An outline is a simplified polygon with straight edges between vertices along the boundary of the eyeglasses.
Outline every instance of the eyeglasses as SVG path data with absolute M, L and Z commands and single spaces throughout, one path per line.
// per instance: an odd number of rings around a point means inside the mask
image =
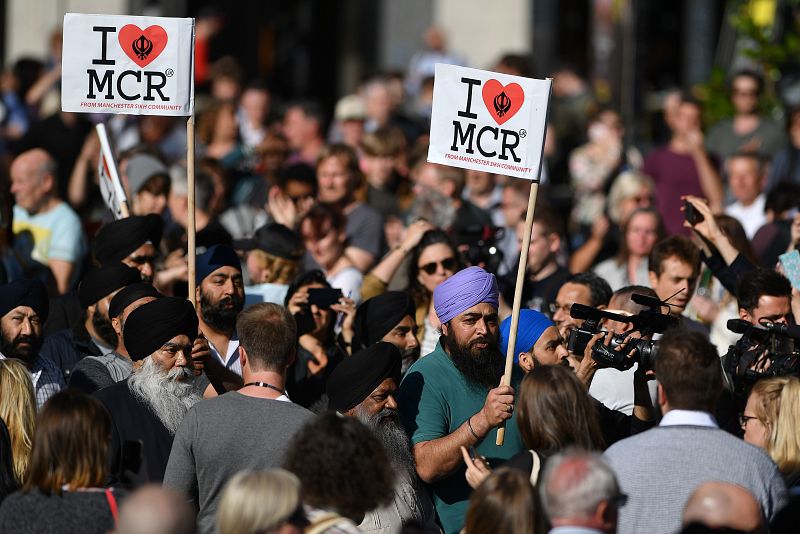
M 740 427 L 742 428 L 746 427 L 747 424 L 749 420 L 754 419 L 758 419 L 757 417 L 751 416 L 747 416 L 743 414 L 741 414 L 740 416 L 739 414 L 739 419 Z
M 741 89 L 734 88 L 732 92 L 733 96 L 743 96 L 754 97 L 758 96 L 758 91 L 754 89 L 743 90 Z
M 418 268 L 430 275 L 436 274 L 438 265 L 441 265 L 444 270 L 454 271 L 456 267 L 456 260 L 454 257 L 450 257 L 437 262 L 436 261 L 425 264 Z

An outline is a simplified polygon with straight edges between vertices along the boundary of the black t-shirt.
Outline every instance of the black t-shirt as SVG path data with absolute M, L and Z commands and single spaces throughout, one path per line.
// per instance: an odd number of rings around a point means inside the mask
M 522 290 L 522 308 L 538 310 L 549 315 L 549 305 L 554 302 L 559 289 L 572 274 L 566 268 L 558 267 L 554 273 L 544 279 L 536 281 L 526 278 Z M 513 302 L 516 280 L 516 270 L 500 278 L 499 283 L 501 292 L 508 306 Z

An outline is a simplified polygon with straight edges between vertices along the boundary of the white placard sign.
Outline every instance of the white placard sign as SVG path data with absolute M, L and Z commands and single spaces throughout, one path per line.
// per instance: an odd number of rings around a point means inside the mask
M 538 181 L 552 81 L 527 78 L 445 64 L 436 64 L 428 162 L 507 175 Z
M 74 112 L 181 116 L 192 115 L 194 103 L 193 92 L 194 20 L 190 18 L 143 17 L 133 16 L 93 15 L 68 13 L 64 16 L 61 95 L 63 111 Z

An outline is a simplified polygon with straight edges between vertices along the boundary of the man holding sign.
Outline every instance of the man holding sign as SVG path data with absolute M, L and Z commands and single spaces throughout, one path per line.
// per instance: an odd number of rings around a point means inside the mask
M 411 435 L 417 473 L 431 488 L 437 513 L 446 532 L 458 533 L 462 526 L 471 489 L 466 482 L 460 446 L 473 448 L 495 466 L 510 458 L 523 448 L 514 415 L 515 390 L 509 386 L 498 385 L 503 372 L 503 358 L 498 346 L 499 324 L 497 312 L 498 290 L 495 276 L 478 267 L 470 267 L 459 272 L 438 286 L 434 292 L 434 307 L 442 326 L 442 336 L 435 350 L 410 367 L 400 386 L 399 409 L 405 428 Z M 506 444 L 502 447 L 495 446 L 496 428 L 505 423 L 507 427 Z M 518 383 L 520 376 L 515 376 L 514 384 Z

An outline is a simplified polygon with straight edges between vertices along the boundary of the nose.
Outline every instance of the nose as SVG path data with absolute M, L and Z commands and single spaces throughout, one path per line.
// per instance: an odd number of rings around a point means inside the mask
M 488 326 L 485 319 L 480 319 L 480 320 L 476 322 L 476 330 L 475 330 L 477 334 L 484 335 L 489 332 L 488 331 Z
M 153 265 L 149 262 L 145 262 L 139 266 L 139 270 L 141 275 L 149 279 L 153 277 L 154 273 L 154 269 Z
M 32 325 L 30 321 L 31 320 L 27 318 L 22 322 L 20 330 L 20 334 L 29 336 L 32 335 L 33 331 Z
M 186 349 L 180 349 L 176 354 L 176 358 L 174 366 L 177 367 L 186 367 L 188 364 L 189 357 L 186 353 Z
M 393 410 L 397 410 L 398 406 L 398 405 L 395 399 L 394 395 L 389 395 L 386 400 L 385 407 L 386 408 Z
M 406 346 L 408 350 L 415 349 L 419 347 L 419 342 L 416 336 L 413 332 L 409 331 L 406 335 Z
M 566 359 L 569 355 L 569 353 L 567 349 L 563 344 L 559 344 L 557 348 L 556 349 L 556 354 L 559 359 L 562 360 Z

